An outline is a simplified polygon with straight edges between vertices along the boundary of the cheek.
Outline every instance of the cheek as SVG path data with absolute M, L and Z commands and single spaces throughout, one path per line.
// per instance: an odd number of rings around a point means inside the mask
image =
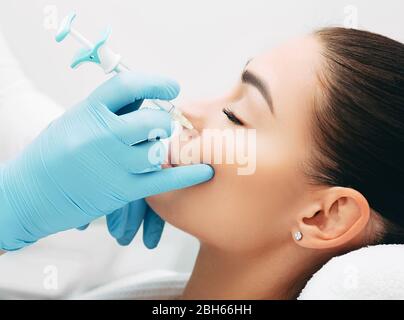
M 300 191 L 297 181 L 296 173 L 291 164 L 291 158 L 281 146 L 272 145 L 266 140 L 260 141 L 259 136 L 257 140 L 256 169 L 254 174 L 242 176 L 238 174 L 239 165 L 212 165 L 215 170 L 215 176 L 210 182 L 189 188 L 147 198 L 149 204 L 163 219 L 186 232 L 190 233 L 203 242 L 232 251 L 248 251 L 273 244 L 279 237 L 279 230 L 289 236 L 288 223 L 288 214 L 292 209 Z

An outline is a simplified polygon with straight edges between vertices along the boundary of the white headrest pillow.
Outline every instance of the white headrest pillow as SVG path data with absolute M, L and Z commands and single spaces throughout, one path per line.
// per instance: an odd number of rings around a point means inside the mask
M 332 259 L 317 272 L 311 279 L 301 293 L 298 299 L 303 300 L 387 300 L 391 299 L 398 300 L 404 299 L 404 245 L 379 245 L 377 246 L 367 247 Z

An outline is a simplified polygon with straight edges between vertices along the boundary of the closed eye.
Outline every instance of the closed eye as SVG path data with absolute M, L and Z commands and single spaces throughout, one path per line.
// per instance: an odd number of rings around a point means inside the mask
M 245 124 L 228 108 L 224 108 L 223 111 L 223 112 L 227 117 L 230 121 L 237 125 L 242 126 Z

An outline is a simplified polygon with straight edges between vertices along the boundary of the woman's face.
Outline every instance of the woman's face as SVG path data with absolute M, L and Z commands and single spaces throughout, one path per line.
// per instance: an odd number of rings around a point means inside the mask
M 296 216 L 310 201 L 310 189 L 302 167 L 309 158 L 311 148 L 310 137 L 310 117 L 317 85 L 316 76 L 320 59 L 320 46 L 313 36 L 295 40 L 251 60 L 245 68 L 244 75 L 231 91 L 218 98 L 189 104 L 181 106 L 185 116 L 192 122 L 197 132 L 192 139 L 179 145 L 179 149 L 186 148 L 193 151 L 192 145 L 203 145 L 207 140 L 205 132 L 240 132 L 235 135 L 235 148 L 244 148 L 244 155 L 252 145 L 254 154 L 248 154 L 255 167 L 255 171 L 250 174 L 240 174 L 240 168 L 246 167 L 238 162 L 233 163 L 222 158 L 224 163 L 215 163 L 214 159 L 215 153 L 230 149 L 229 140 L 224 140 L 222 148 L 202 148 L 199 161 L 211 164 L 216 172 L 214 178 L 209 182 L 189 188 L 170 192 L 147 198 L 149 205 L 165 220 L 175 226 L 197 237 L 201 241 L 225 250 L 236 251 L 252 251 L 278 244 L 291 238 L 292 228 L 296 226 Z M 232 122 L 222 109 L 230 109 L 243 125 Z M 255 133 L 255 145 L 248 134 L 240 134 L 249 131 Z M 173 162 L 182 163 L 181 152 L 176 152 L 181 156 Z

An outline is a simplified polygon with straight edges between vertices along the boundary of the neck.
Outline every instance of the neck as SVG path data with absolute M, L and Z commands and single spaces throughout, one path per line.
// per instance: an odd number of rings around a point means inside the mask
M 183 294 L 182 299 L 258 299 L 296 299 L 311 275 L 318 269 L 313 262 L 321 260 L 310 252 L 301 252 L 291 243 L 266 252 L 242 254 L 230 253 L 207 245 L 202 243 L 193 272 Z

